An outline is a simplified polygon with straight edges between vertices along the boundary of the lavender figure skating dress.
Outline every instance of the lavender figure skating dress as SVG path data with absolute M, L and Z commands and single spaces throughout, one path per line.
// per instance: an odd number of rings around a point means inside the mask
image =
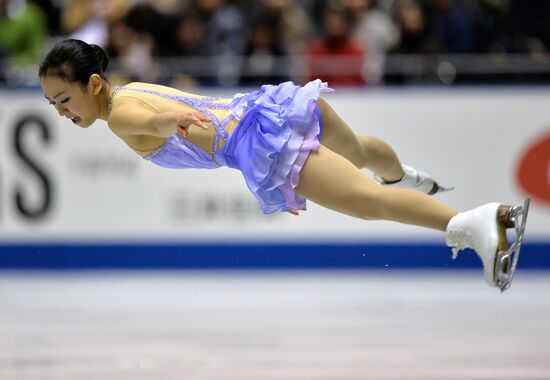
M 176 135 L 169 137 L 161 147 L 144 157 L 157 165 L 168 168 L 203 168 L 210 169 L 227 166 L 241 171 L 248 187 L 260 203 L 264 213 L 271 213 L 277 211 L 304 210 L 307 201 L 293 192 L 299 181 L 299 173 L 310 152 L 318 150 L 320 145 L 321 125 L 321 114 L 316 102 L 320 94 L 334 91 L 319 79 L 300 87 L 289 81 L 278 85 L 264 85 L 259 90 L 244 94 L 236 94 L 230 104 L 217 102 L 220 98 L 194 98 L 175 95 L 140 88 L 118 87 L 117 90 L 127 90 L 143 92 L 179 101 L 209 116 L 215 128 L 215 134 L 211 153 L 205 151 L 186 139 Z M 222 120 L 218 119 L 211 110 L 224 109 L 230 111 L 229 116 Z M 225 126 L 236 117 L 240 121 L 230 135 L 226 130 Z M 222 138 L 226 143 L 220 148 Z

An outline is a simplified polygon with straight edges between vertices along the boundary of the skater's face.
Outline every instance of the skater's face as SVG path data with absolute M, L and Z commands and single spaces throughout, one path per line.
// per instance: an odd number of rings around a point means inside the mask
M 57 76 L 46 75 L 40 78 L 42 88 L 45 96 L 49 103 L 54 106 L 61 117 L 65 117 L 69 119 L 76 125 L 82 128 L 87 128 L 93 124 L 100 116 L 101 110 L 100 94 L 104 83 L 100 76 L 95 74 L 90 77 L 89 84 L 85 86 L 76 82 L 69 82 Z

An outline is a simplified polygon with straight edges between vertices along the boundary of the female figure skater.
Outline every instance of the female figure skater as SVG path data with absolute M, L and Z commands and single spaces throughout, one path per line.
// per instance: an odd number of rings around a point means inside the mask
M 401 164 L 393 150 L 384 142 L 374 137 L 356 135 L 320 95 L 333 91 L 318 79 L 301 87 L 288 82 L 277 85 L 266 85 L 248 94 L 238 94 L 230 99 L 205 97 L 158 85 L 138 83 L 112 88 L 104 76 L 109 59 L 100 47 L 77 40 L 67 40 L 57 44 L 48 54 L 40 65 L 39 74 L 44 95 L 62 117 L 66 117 L 82 128 L 88 128 L 98 119 L 106 120 L 110 129 L 140 156 L 158 165 L 169 168 L 202 168 L 209 169 L 226 166 L 240 170 L 250 191 L 255 195 L 265 212 L 286 211 L 296 214 L 305 208 L 307 199 L 338 212 L 367 220 L 389 220 L 446 231 L 446 243 L 453 248 L 454 256 L 463 248 L 473 248 L 483 261 L 485 278 L 490 285 L 504 290 L 510 285 L 521 242 L 528 203 L 523 208 L 491 203 L 460 213 L 429 196 L 443 189 L 427 174 Z M 517 241 L 510 247 L 506 239 L 506 228 L 516 227 Z M 375 173 L 378 182 L 372 180 L 362 172 L 363 167 Z

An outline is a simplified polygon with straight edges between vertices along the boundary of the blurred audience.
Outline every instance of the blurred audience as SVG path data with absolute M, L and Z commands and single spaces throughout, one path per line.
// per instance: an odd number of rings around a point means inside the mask
M 201 85 L 254 85 L 291 79 L 301 81 L 318 76 L 334 85 L 377 85 L 385 80 L 385 63 L 392 54 L 417 54 L 421 55 L 487 53 L 523 53 L 537 59 L 544 56 L 550 46 L 550 1 L 544 0 L 0 0 L 0 81 L 8 62 L 11 66 L 37 62 L 42 54 L 56 41 L 63 38 L 77 38 L 105 47 L 114 59 L 113 73 L 119 73 L 121 80 L 136 80 L 160 82 L 182 87 Z
M 377 4 L 375 0 L 343 0 L 342 4 L 344 9 L 348 14 L 353 28 L 353 36 L 360 44 L 363 50 L 367 53 L 364 59 L 363 74 L 369 84 L 378 84 L 382 82 L 383 78 L 383 70 L 387 52 L 398 43 L 399 35 L 399 30 L 387 12 L 383 11 Z
M 332 9 L 328 9 L 324 15 L 322 21 L 322 26 L 321 37 L 311 41 L 306 51 L 308 64 L 310 73 L 309 79 L 320 78 L 334 85 L 360 85 L 366 82 L 362 74 L 363 62 L 363 58 L 366 54 L 358 42 L 351 35 L 351 29 L 344 12 L 340 10 Z
M 389 52 L 395 54 L 432 54 L 440 52 L 441 50 L 438 40 L 430 31 L 426 16 L 419 2 L 415 0 L 397 0 L 395 11 L 395 19 L 399 29 L 400 37 L 397 45 Z
M 289 80 L 288 71 L 288 57 L 274 26 L 263 21 L 259 20 L 251 24 L 250 31 L 249 41 L 245 51 L 245 61 L 243 67 L 240 83 L 242 85 L 259 85 L 267 83 L 280 83 Z
M 509 0 L 509 10 L 508 14 L 510 26 L 510 33 L 507 35 L 513 37 L 508 40 L 508 46 L 518 52 L 527 52 L 536 56 L 540 53 L 547 52 L 550 47 L 550 1 L 544 0 Z
M 96 44 L 102 47 L 106 47 L 109 37 L 110 25 L 124 17 L 128 9 L 128 2 L 125 0 L 68 0 L 61 14 L 61 25 L 63 33 L 68 37 L 84 40 L 89 43 Z
M 429 25 L 429 29 L 439 44 L 440 50 L 444 53 L 467 53 L 472 51 L 473 45 L 473 16 L 469 11 L 455 0 L 430 0 L 427 8 L 427 18 Z
M 0 0 L 0 57 L 4 57 L 7 61 L 9 65 L 26 65 L 35 63 L 42 53 L 48 32 L 47 19 L 42 9 L 36 4 L 29 0 Z
M 301 53 L 306 46 L 309 40 L 314 36 L 314 32 L 311 17 L 296 0 L 262 0 L 264 16 L 264 20 L 271 24 L 274 32 L 278 35 L 282 43 L 289 54 Z

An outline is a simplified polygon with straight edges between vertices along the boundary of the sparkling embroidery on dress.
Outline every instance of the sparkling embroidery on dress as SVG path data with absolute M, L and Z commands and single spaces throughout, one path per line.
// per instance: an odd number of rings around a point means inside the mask
M 213 102 L 224 98 L 222 97 L 211 97 L 195 98 L 176 95 L 172 95 L 152 90 L 126 87 L 122 86 L 117 86 L 113 95 L 120 90 L 127 90 L 151 94 L 174 100 L 180 101 L 205 114 L 210 118 L 216 130 L 216 134 L 214 138 L 213 147 L 214 151 L 218 150 L 219 144 L 222 137 L 227 140 L 229 135 L 225 129 L 225 122 L 224 124 L 208 109 L 219 109 L 230 110 L 230 104 L 220 103 Z

